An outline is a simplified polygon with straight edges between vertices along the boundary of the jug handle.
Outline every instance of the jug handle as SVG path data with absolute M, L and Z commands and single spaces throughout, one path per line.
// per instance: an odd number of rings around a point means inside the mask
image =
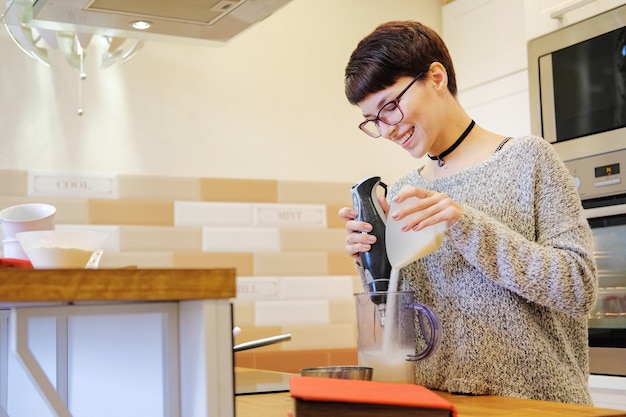
M 414 309 L 418 314 L 418 320 L 423 337 L 427 347 L 421 352 L 414 355 L 407 355 L 406 361 L 418 361 L 427 358 L 432 355 L 438 346 L 440 339 L 440 328 L 438 319 L 435 313 L 427 306 L 417 303 L 410 303 L 409 307 Z M 426 318 L 426 322 L 419 317 L 422 315 Z
M 90 258 L 86 264 L 84 268 L 87 269 L 98 269 L 98 264 L 99 266 L 100 259 L 103 253 L 103 249 L 99 249 L 92 254 Z

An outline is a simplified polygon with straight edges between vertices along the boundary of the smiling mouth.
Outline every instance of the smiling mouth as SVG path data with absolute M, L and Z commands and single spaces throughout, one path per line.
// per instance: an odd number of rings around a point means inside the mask
M 414 128 L 413 128 L 402 136 L 403 137 L 399 138 L 398 143 L 404 148 L 406 148 L 406 145 L 408 145 L 409 141 L 413 135 L 414 131 Z

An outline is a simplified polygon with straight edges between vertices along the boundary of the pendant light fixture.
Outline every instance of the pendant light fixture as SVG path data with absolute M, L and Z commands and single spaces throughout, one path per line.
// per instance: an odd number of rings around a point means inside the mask
M 102 52 L 100 69 L 105 69 L 117 63 L 123 63 L 133 58 L 142 48 L 145 41 L 139 38 L 131 38 L 92 34 L 88 32 L 72 31 L 46 28 L 42 25 L 36 26 L 32 23 L 32 7 L 22 1 L 13 1 L 2 17 L 2 22 L 13 41 L 24 53 L 45 66 L 53 67 L 50 55 L 54 53 L 61 54 L 69 66 L 77 71 L 78 90 L 77 113 L 80 117 L 83 113 L 82 102 L 82 83 L 87 77 L 84 68 L 85 57 L 90 46 L 98 43 L 98 49 Z M 150 28 L 150 22 L 142 22 L 142 27 L 146 29 Z

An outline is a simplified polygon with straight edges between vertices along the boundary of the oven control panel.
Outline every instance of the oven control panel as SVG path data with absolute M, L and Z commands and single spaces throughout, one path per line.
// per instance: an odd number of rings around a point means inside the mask
M 620 150 L 564 162 L 572 175 L 580 196 L 582 200 L 621 194 L 626 193 L 626 149 Z

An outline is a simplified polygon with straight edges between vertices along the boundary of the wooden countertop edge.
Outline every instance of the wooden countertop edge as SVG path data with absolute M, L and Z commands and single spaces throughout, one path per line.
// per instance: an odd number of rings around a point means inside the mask
M 626 411 L 587 406 L 546 401 L 515 398 L 490 395 L 464 395 L 432 390 L 432 391 L 454 404 L 459 417 L 499 417 L 504 416 L 527 417 L 563 417 L 611 417 L 626 416 Z M 259 411 L 263 410 L 265 416 L 284 416 L 293 411 L 293 403 L 290 392 L 236 396 L 238 417 L 241 411 L 241 417 L 257 416 Z M 264 381 L 263 374 L 269 375 L 298 376 L 298 374 L 294 374 L 241 367 L 235 367 L 235 380 L 238 373 L 249 373 L 248 378 L 254 378 L 257 372 L 260 383 Z
M 622 417 L 626 416 L 626 411 L 617 410 L 570 404 L 556 403 L 545 401 L 521 399 L 516 398 L 492 396 L 472 396 L 451 394 L 434 391 L 452 403 L 456 408 L 458 417 L 500 417 L 504 416 L 517 417 Z M 237 416 L 248 417 L 263 415 L 269 417 L 283 417 L 294 411 L 294 401 L 288 392 L 235 396 L 236 402 Z
M 236 296 L 236 272 L 234 268 L 200 269 L 58 269 L 42 270 L 11 268 L 0 268 L 0 303 L 29 302 L 69 302 L 92 301 L 158 301 L 231 298 Z
M 454 394 L 446 392 L 437 391 L 433 391 L 455 405 L 461 417 L 479 415 L 479 411 L 486 409 L 494 411 L 504 412 L 507 410 L 516 410 L 514 416 L 546 416 L 591 417 L 626 417 L 626 411 L 574 404 L 508 397 L 489 395 L 472 395 Z M 496 414 L 483 414 L 489 416 Z

